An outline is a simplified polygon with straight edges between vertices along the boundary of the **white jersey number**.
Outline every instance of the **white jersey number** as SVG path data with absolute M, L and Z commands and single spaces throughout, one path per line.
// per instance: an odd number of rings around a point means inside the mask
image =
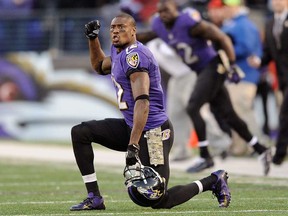
M 128 109 L 128 106 L 126 102 L 124 101 L 122 101 L 122 99 L 124 91 L 121 85 L 115 80 L 113 76 L 111 76 L 111 78 L 113 82 L 117 88 L 118 89 L 117 94 L 117 99 L 118 105 L 120 110 L 124 110 Z
M 184 55 L 183 59 L 186 64 L 193 64 L 197 62 L 198 60 L 198 56 L 194 55 L 193 56 L 193 52 L 192 47 L 185 43 L 178 43 L 176 47 L 178 51 L 179 50 L 183 50 L 184 54 Z

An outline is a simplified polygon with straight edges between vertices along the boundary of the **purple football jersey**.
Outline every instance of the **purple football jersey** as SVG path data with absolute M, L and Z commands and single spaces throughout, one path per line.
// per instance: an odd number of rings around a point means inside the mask
M 135 102 L 133 97 L 132 92 L 129 76 L 131 73 L 139 71 L 147 72 L 149 76 L 150 80 L 150 87 L 149 92 L 150 102 L 149 113 L 146 125 L 144 130 L 152 129 L 158 127 L 164 123 L 168 118 L 165 109 L 164 100 L 164 96 L 161 84 L 161 77 L 158 64 L 149 49 L 139 42 L 137 42 L 119 53 L 118 54 L 116 49 L 112 44 L 111 50 L 112 68 L 111 73 L 111 77 L 113 82 L 115 86 L 119 108 L 122 113 L 127 124 L 132 128 L 133 124 L 133 117 Z
M 193 70 L 199 73 L 201 69 L 203 69 L 210 60 L 216 56 L 216 52 L 215 50 L 209 41 L 200 37 L 192 37 L 189 33 L 190 29 L 199 23 L 201 17 L 198 11 L 191 8 L 187 8 L 180 12 L 180 13 L 171 29 L 167 29 L 157 14 L 152 21 L 152 29 L 158 36 L 160 38 L 173 48 L 187 65 Z

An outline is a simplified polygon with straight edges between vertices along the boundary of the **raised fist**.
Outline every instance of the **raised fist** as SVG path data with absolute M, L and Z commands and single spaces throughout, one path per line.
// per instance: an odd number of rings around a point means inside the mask
M 85 25 L 85 35 L 88 39 L 92 40 L 98 37 L 98 36 L 100 29 L 100 21 L 98 20 L 95 20 L 91 21 L 86 24 Z

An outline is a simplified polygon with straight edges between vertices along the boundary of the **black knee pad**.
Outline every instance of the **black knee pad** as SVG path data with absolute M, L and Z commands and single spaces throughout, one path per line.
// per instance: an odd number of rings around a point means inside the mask
M 82 123 L 77 125 L 76 125 L 72 127 L 71 132 L 71 136 L 73 144 L 74 143 L 89 142 L 89 139 L 91 132 L 90 128 L 86 125 Z

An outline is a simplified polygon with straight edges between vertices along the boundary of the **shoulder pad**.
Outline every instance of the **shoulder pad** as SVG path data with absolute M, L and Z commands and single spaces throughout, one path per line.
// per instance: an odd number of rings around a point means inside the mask
M 181 11 L 184 13 L 189 15 L 190 17 L 191 18 L 196 21 L 200 21 L 201 19 L 201 14 L 196 9 L 189 7 L 185 8 Z
M 137 43 L 131 45 L 125 49 L 126 55 L 130 54 L 134 49 L 138 47 Z

